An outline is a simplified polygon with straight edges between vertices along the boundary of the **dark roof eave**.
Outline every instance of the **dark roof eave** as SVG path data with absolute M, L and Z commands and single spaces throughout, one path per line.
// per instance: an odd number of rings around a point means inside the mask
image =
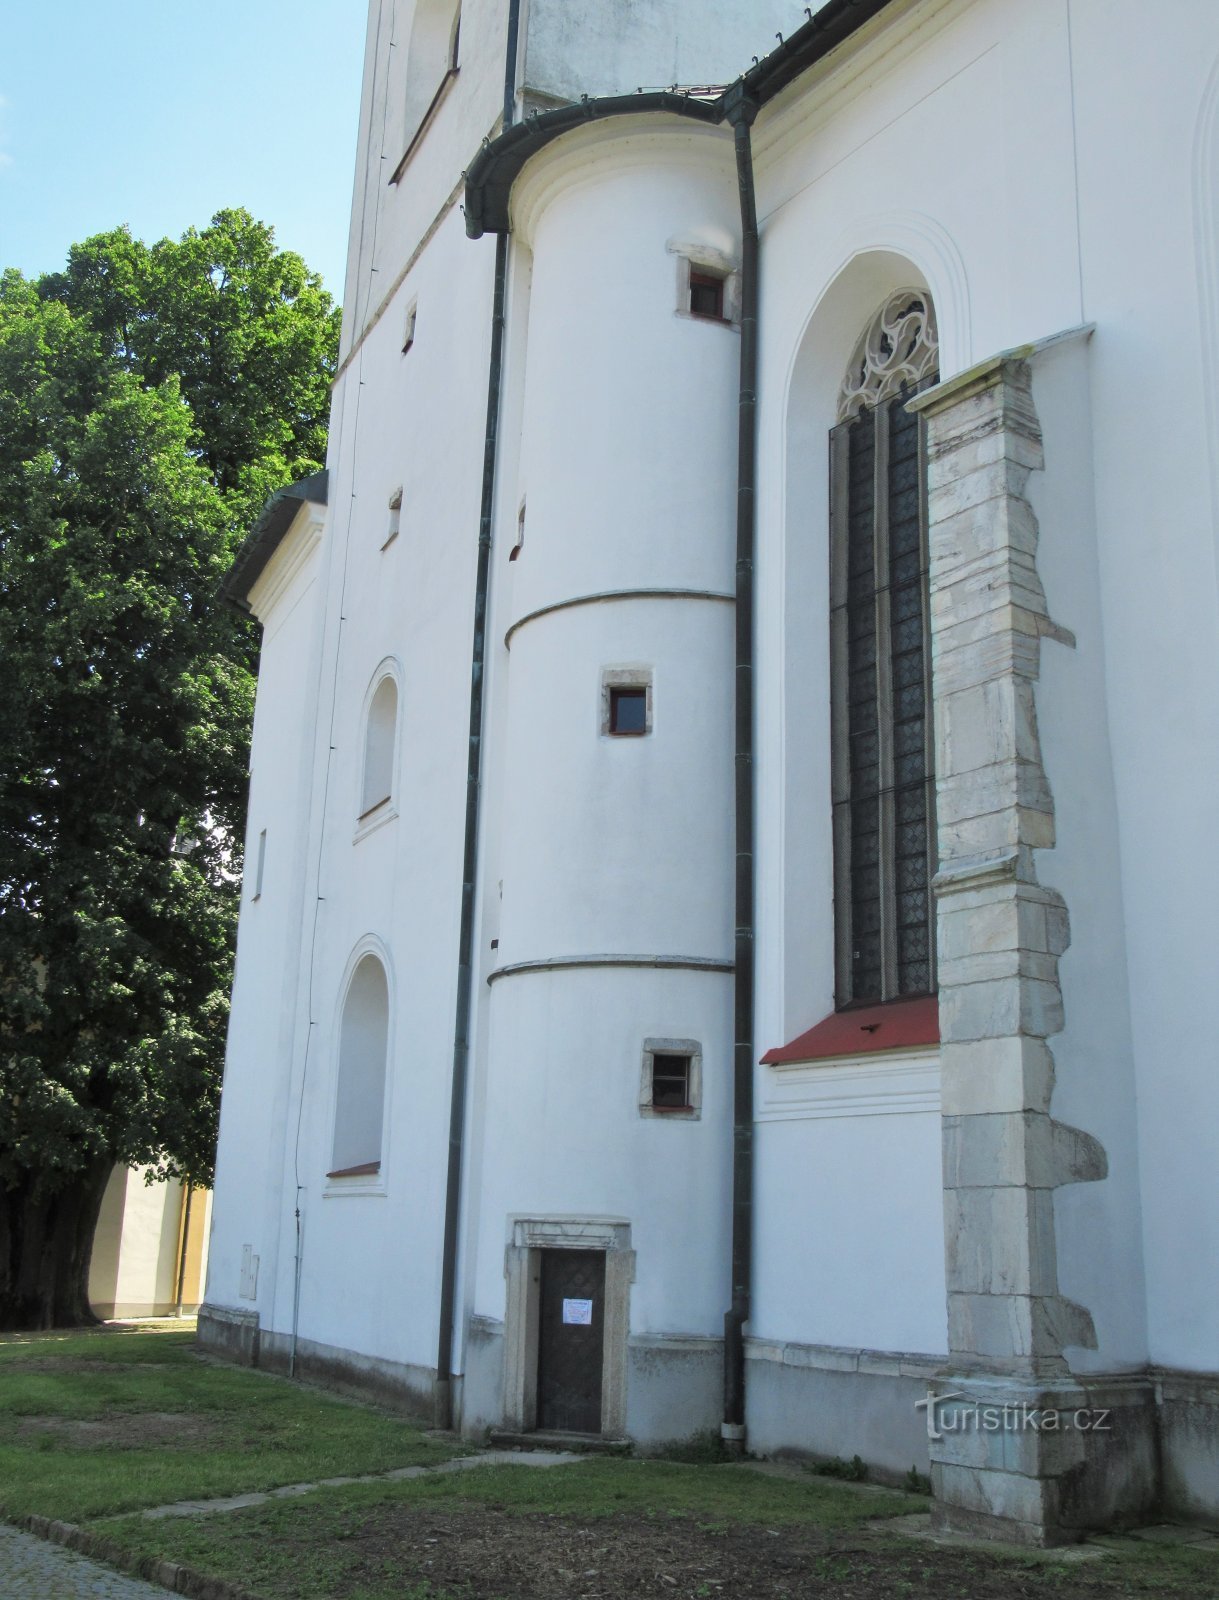
M 800 75 L 823 59 L 889 4 L 891 0 L 828 0 L 806 23 L 742 76 L 741 83 L 745 91 L 761 105 L 774 98 Z
M 319 472 L 281 489 L 270 496 L 251 532 L 240 546 L 233 563 L 217 589 L 218 598 L 244 614 L 250 614 L 249 593 L 265 569 L 304 504 L 326 505 L 328 500 L 328 468 Z
M 670 91 L 652 91 L 595 99 L 586 98 L 544 113 L 534 113 L 484 145 L 466 172 L 465 218 L 468 237 L 477 239 L 487 232 L 507 232 L 509 199 L 513 183 L 531 157 L 561 135 L 587 123 L 621 115 L 640 115 L 656 111 L 666 112 L 713 125 L 721 120 L 717 102 Z
M 505 233 L 509 228 L 509 204 L 512 186 L 528 161 L 546 145 L 583 124 L 619 116 L 666 112 L 714 125 L 724 121 L 730 104 L 744 97 L 762 106 L 832 51 L 889 4 L 891 0 L 829 0 L 811 19 L 713 100 L 673 91 L 652 91 L 594 99 L 589 98 L 526 118 L 484 144 L 466 172 L 465 214 L 467 235 L 476 239 L 488 232 Z

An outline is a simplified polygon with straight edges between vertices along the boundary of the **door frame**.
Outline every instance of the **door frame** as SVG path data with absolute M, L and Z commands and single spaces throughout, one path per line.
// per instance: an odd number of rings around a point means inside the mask
M 505 1250 L 506 1303 L 504 1353 L 504 1427 L 519 1432 L 536 1430 L 541 1250 L 550 1249 L 601 1251 L 605 1252 L 601 1434 L 609 1439 L 626 1437 L 626 1379 L 630 1284 L 634 1281 L 635 1253 L 630 1244 L 630 1223 L 619 1219 L 588 1217 L 510 1217 L 510 1241 Z

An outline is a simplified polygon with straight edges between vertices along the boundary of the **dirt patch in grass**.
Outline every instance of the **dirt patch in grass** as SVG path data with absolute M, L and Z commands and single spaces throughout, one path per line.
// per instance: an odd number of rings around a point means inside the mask
M 347 1573 L 354 1587 L 375 1585 L 395 1569 L 407 1584 L 427 1581 L 438 1594 L 469 1600 L 639 1600 L 750 1596 L 750 1600 L 797 1600 L 831 1593 L 843 1600 L 894 1594 L 892 1564 L 881 1570 L 866 1555 L 866 1538 L 855 1538 L 845 1545 L 816 1530 L 703 1524 L 682 1517 L 651 1521 L 623 1515 L 587 1523 L 555 1516 L 525 1517 L 486 1508 L 415 1514 L 387 1506 L 360 1520 L 351 1536 L 360 1552 Z M 970 1597 L 1019 1595 L 1008 1583 L 982 1589 L 971 1579 Z M 936 1573 L 936 1596 L 952 1594 Z
M 172 1537 L 171 1558 L 239 1580 L 262 1600 L 333 1600 L 342 1595 L 368 1600 L 1102 1600 L 1139 1595 L 1149 1600 L 1212 1600 L 1215 1568 L 1162 1560 L 1163 1552 L 1147 1550 L 1142 1564 L 1108 1558 L 1069 1565 L 1040 1558 L 1006 1558 L 908 1540 L 862 1522 L 853 1527 L 704 1520 L 696 1514 L 621 1512 L 583 1517 L 463 1502 L 434 1505 L 388 1501 L 338 1508 L 319 1495 L 309 1503 L 196 1520 L 193 1526 L 142 1525 L 144 1540 Z
M 54 1416 L 23 1417 L 17 1428 L 18 1440 L 52 1439 L 57 1445 L 80 1449 L 132 1450 L 174 1448 L 193 1449 L 211 1442 L 222 1432 L 217 1422 L 204 1416 L 170 1412 L 110 1412 L 97 1419 L 79 1419 Z
M 1122 1594 L 1211 1594 L 1209 1587 L 1161 1589 L 1159 1577 L 1145 1585 L 1119 1580 L 1101 1562 L 1087 1568 L 1000 1561 L 967 1552 L 894 1541 L 863 1527 L 852 1533 L 806 1528 L 702 1524 L 691 1518 L 640 1519 L 624 1515 L 587 1523 L 555 1516 L 524 1517 L 487 1508 L 416 1513 L 384 1506 L 351 1529 L 358 1555 L 346 1572 L 352 1591 L 379 1594 L 387 1579 L 453 1600 L 733 1600 L 892 1600 L 899 1595 L 915 1600 L 1091 1600 Z

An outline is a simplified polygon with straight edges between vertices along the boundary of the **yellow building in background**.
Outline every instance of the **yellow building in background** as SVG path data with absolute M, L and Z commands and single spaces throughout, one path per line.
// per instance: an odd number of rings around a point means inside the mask
M 89 1279 L 89 1298 L 94 1313 L 104 1319 L 192 1314 L 197 1308 L 205 1281 L 211 1200 L 210 1190 L 173 1180 L 150 1183 L 146 1181 L 147 1167 L 115 1167 L 104 1197 L 95 1234 Z

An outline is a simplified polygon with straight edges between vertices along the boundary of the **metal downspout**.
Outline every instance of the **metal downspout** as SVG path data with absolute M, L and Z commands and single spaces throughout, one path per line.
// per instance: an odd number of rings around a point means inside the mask
M 756 515 L 756 425 L 759 244 L 750 129 L 759 105 L 738 83 L 725 95 L 725 115 L 733 127 L 742 231 L 740 379 L 739 384 L 736 565 L 735 738 L 735 931 L 732 1207 L 732 1298 L 724 1323 L 724 1409 L 721 1435 L 729 1450 L 742 1454 L 745 1444 L 745 1325 L 749 1316 L 752 1274 L 754 1002 L 754 691 L 753 687 L 754 561 Z
M 480 805 L 485 652 L 492 524 L 497 461 L 508 250 L 507 232 L 497 235 L 473 632 L 462 894 L 441 1279 L 437 1365 L 434 1395 L 434 1421 L 439 1428 L 453 1427 L 451 1361 L 456 1312 L 456 1270 L 461 1199 L 470 1036 L 474 927 Z M 512 126 L 515 108 L 520 0 L 509 0 L 502 129 Z

